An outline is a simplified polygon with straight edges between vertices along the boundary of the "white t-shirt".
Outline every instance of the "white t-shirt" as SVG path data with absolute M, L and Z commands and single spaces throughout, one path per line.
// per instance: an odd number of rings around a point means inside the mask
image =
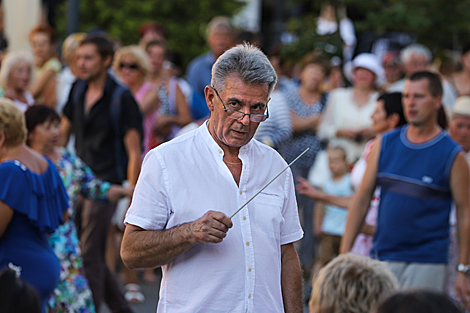
M 301 239 L 303 234 L 299 221 L 292 174 L 289 168 L 233 218 L 233 226 L 221 244 L 198 244 L 166 265 L 162 266 L 163 275 L 157 312 L 284 312 L 281 288 L 281 246 Z M 213 139 L 204 123 L 201 127 L 161 145 L 151 151 L 146 155 L 125 222 L 149 230 L 164 230 L 198 219 L 208 210 L 220 211 L 230 216 L 283 169 L 287 165 L 277 152 L 254 139 L 240 149 L 239 156 L 243 163 L 239 187 L 223 160 L 224 152 Z

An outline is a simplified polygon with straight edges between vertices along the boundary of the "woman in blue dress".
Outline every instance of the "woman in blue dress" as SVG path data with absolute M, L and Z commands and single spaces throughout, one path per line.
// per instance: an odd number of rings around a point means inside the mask
M 25 145 L 26 131 L 24 115 L 10 100 L 0 98 L 0 271 L 11 263 L 20 267 L 22 280 L 33 286 L 41 300 L 41 311 L 45 312 L 46 302 L 59 281 L 60 269 L 60 263 L 49 244 L 47 235 L 55 230 L 64 221 L 68 206 L 68 197 L 59 175 L 53 163 Z

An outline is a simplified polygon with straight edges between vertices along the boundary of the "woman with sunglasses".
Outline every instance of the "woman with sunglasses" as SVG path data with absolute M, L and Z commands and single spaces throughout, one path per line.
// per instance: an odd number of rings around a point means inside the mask
M 157 93 L 153 92 L 153 84 L 147 81 L 146 78 L 150 69 L 150 63 L 147 55 L 143 49 L 136 45 L 121 47 L 115 54 L 113 66 L 115 72 L 122 83 L 128 86 L 145 117 L 144 124 L 144 153 L 142 157 L 150 150 L 150 138 L 152 131 L 152 127 L 147 127 L 149 117 L 157 110 L 159 98 Z M 142 303 L 145 299 L 137 282 L 137 271 L 124 268 L 125 273 L 126 287 L 125 297 L 127 301 L 135 303 Z M 157 279 L 152 269 L 146 269 L 144 275 L 144 282 L 153 283 Z

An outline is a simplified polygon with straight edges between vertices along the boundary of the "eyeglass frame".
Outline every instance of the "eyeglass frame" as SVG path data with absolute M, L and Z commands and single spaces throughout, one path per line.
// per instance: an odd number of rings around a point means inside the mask
M 244 113 L 240 111 L 231 109 L 226 107 L 224 102 L 215 87 L 211 86 L 211 87 L 215 92 L 222 104 L 225 112 L 226 113 L 229 111 L 236 112 L 242 114 L 242 116 L 238 118 L 231 117 L 233 116 L 228 114 L 228 118 L 229 117 L 236 120 L 241 120 L 247 115 L 248 115 L 251 122 L 258 123 L 264 122 L 269 116 L 268 103 L 270 100 L 269 98 L 266 104 L 266 114 L 248 113 Z M 251 120 L 252 116 L 263 116 L 264 118 L 263 120 L 257 121 L 255 121 Z

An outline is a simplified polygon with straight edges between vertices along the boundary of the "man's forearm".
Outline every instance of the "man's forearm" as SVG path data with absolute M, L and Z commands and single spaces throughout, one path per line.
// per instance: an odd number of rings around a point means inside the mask
M 168 230 L 154 231 L 149 231 L 143 230 L 138 227 L 131 225 L 127 225 L 124 234 L 121 247 L 121 256 L 124 263 L 128 268 L 152 268 L 164 265 L 171 261 L 194 246 L 197 242 L 191 235 L 189 223 L 186 223 Z
M 303 294 L 302 289 L 302 283 L 300 263 L 297 253 L 292 243 L 281 246 L 281 284 L 284 308 L 285 312 L 292 313 L 299 313 L 303 312 L 303 307 L 302 298 Z

